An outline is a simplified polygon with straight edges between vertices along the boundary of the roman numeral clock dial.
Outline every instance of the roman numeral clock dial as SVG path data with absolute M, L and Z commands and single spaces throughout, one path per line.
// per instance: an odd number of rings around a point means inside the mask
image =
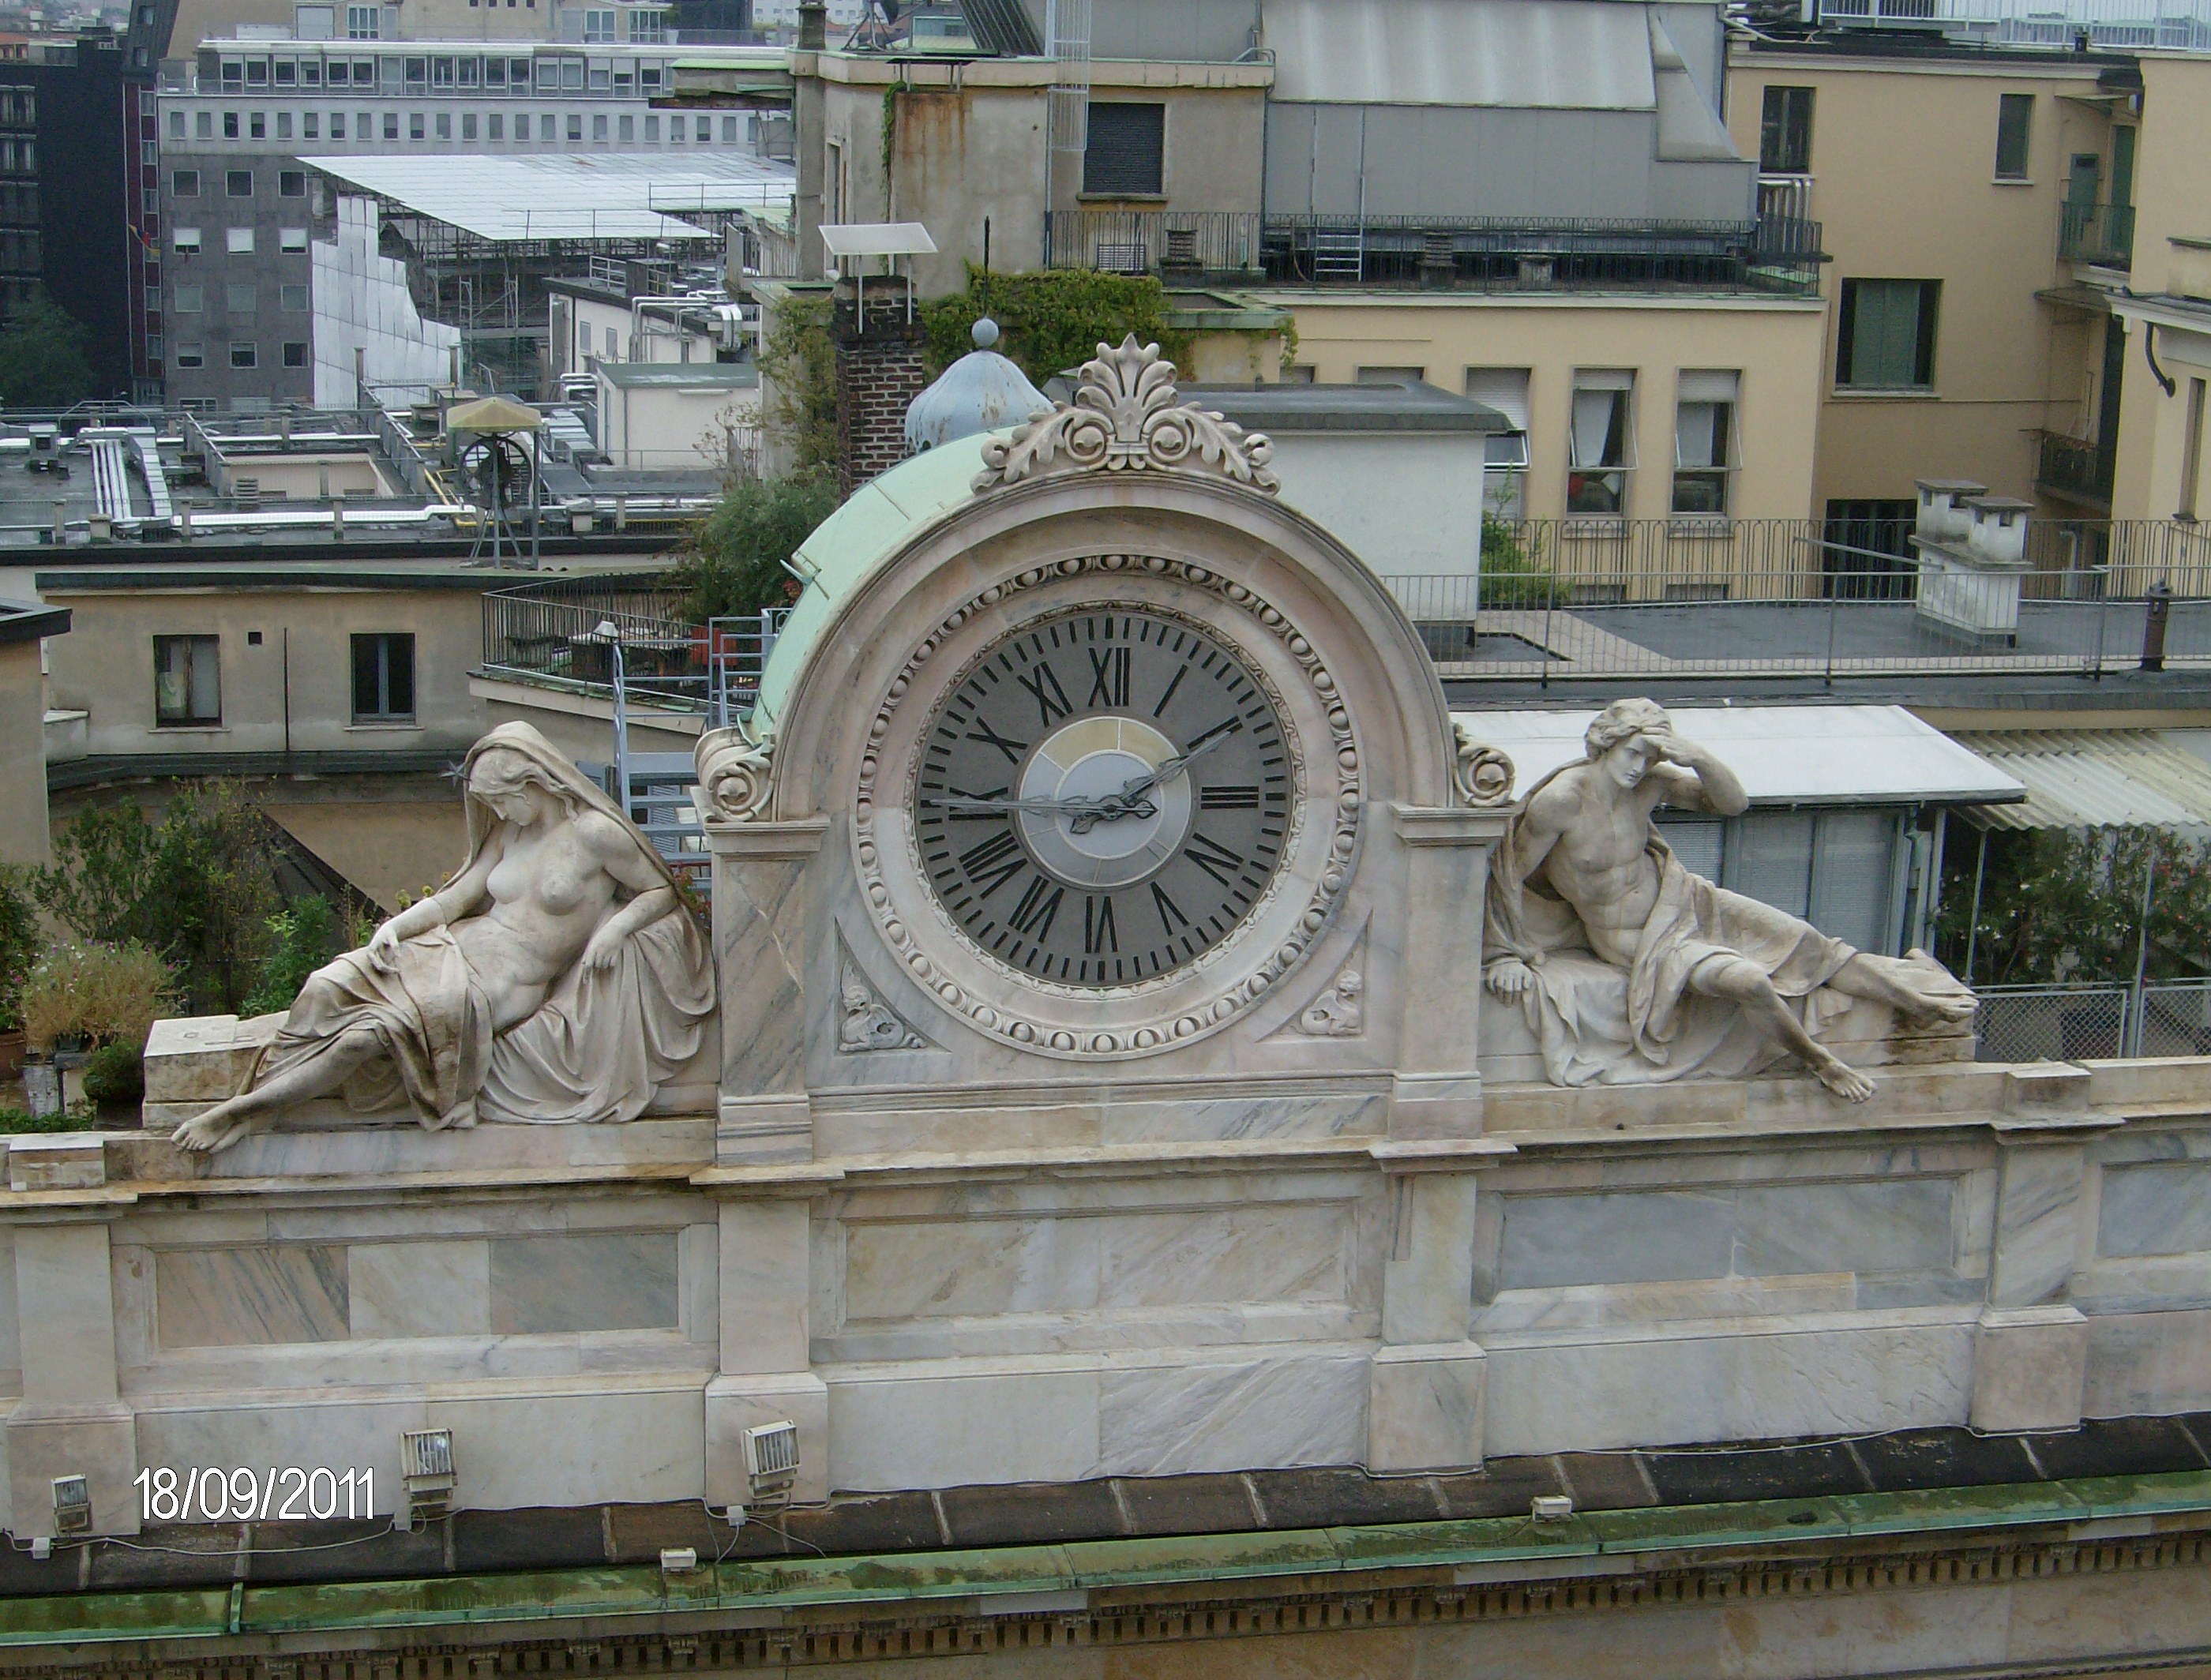
M 1085 988 L 1118 988 L 1154 979 L 1195 960 L 1227 937 L 1263 895 L 1282 859 L 1295 791 L 1290 758 L 1269 694 L 1230 646 L 1180 619 L 1137 609 L 1100 608 L 1055 618 L 1003 639 L 975 662 L 942 702 L 922 743 L 911 815 L 924 872 L 942 907 L 970 941 L 1003 963 L 1041 980 Z

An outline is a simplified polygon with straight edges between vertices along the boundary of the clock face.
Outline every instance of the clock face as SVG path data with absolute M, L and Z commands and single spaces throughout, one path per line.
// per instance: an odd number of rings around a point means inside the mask
M 1296 788 L 1281 722 L 1266 689 L 1230 644 L 1178 617 L 1129 606 L 1073 610 L 1023 628 L 993 644 L 961 674 L 928 724 L 912 789 L 913 830 L 927 880 L 949 918 L 984 952 L 1039 979 L 1087 988 L 1127 986 L 1171 973 L 1220 944 L 1261 898 L 1281 863 Z

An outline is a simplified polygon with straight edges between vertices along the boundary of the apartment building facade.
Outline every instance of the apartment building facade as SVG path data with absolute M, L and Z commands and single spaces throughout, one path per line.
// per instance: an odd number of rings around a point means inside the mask
M 1917 479 L 1962 478 L 2034 503 L 2050 518 L 2165 519 L 2194 511 L 2184 463 L 2201 460 L 2201 426 L 2189 442 L 2192 373 L 2167 385 L 2166 361 L 2201 367 L 2205 350 L 2194 242 L 2211 233 L 2211 178 L 2206 171 L 2211 58 L 2196 51 L 2139 52 L 2057 45 L 1981 45 L 1920 32 L 1898 36 L 1868 30 L 1736 45 L 1729 74 L 1730 125 L 1739 147 L 1760 159 L 1763 198 L 1801 206 L 1821 225 L 1833 263 L 1818 378 L 1820 440 L 1814 496 L 1826 516 L 1898 535 L 1907 526 Z
M 1822 330 L 1818 230 L 1800 217 L 1759 212 L 1755 157 L 1734 143 L 1722 119 L 1726 26 L 1718 6 L 1561 0 L 1278 0 L 1176 8 L 1144 0 L 1096 0 L 1080 87 L 1038 35 L 981 28 L 965 58 L 852 48 L 796 53 L 801 256 L 819 261 L 818 224 L 883 219 L 922 221 L 940 253 L 913 266 L 924 291 L 958 287 L 967 264 L 1151 272 L 1168 285 L 1228 289 L 1294 320 L 1294 357 L 1258 375 L 1324 381 L 1421 379 L 1499 408 L 1516 425 L 1493 444 L 1500 514 L 1576 518 L 1804 517 L 1816 426 L 1813 387 Z
M 187 406 L 233 412 L 314 401 L 311 243 L 331 237 L 332 197 L 312 166 L 318 156 L 598 154 L 694 158 L 705 154 L 757 153 L 763 143 L 761 114 L 747 109 L 671 107 L 674 48 L 615 41 L 586 46 L 521 40 L 489 51 L 480 41 L 245 39 L 203 43 L 197 63 L 160 92 L 161 236 L 167 267 L 161 347 L 169 400 Z M 700 49 L 700 53 L 746 62 L 744 49 Z

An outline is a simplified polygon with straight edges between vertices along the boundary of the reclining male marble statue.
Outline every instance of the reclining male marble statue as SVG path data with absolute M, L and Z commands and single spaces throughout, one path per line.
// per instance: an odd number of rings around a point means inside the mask
M 1676 734 L 1667 712 L 1649 699 L 1621 699 L 1607 707 L 1585 732 L 1586 759 L 1558 769 L 1530 789 L 1501 840 L 1487 895 L 1484 968 L 1489 990 L 1527 1012 L 1551 1080 L 1562 1085 L 1626 1084 L 1675 1078 L 1699 1071 L 1730 1036 L 1755 1035 L 1746 1061 L 1736 1043 L 1737 1072 L 1794 1055 L 1838 1097 L 1861 1103 L 1873 1095 L 1873 1082 L 1818 1039 L 1822 1021 L 1869 999 L 1917 1022 L 1966 1022 L 1976 1009 L 1972 993 L 1920 951 L 1899 959 L 1861 952 L 1790 914 L 1690 873 L 1659 833 L 1652 815 L 1660 804 L 1735 817 L 1748 807 L 1742 782 L 1709 751 Z
M 411 1113 L 428 1129 L 473 1127 L 479 1119 L 533 1123 L 628 1121 L 645 1110 L 658 1088 L 696 1054 L 716 997 L 708 944 L 668 866 L 614 802 L 531 726 L 514 722 L 490 730 L 468 753 L 463 769 L 469 849 L 463 867 L 441 887 L 384 922 L 363 949 L 342 954 L 312 976 L 236 1094 L 176 1128 L 175 1141 L 191 1150 L 219 1150 L 264 1127 L 282 1110 L 340 1093 L 356 1113 Z

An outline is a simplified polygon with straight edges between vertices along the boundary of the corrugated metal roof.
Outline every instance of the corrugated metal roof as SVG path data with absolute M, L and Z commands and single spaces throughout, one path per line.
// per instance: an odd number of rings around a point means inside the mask
M 1642 6 L 1594 0 L 1263 0 L 1263 43 L 1276 54 L 1274 99 L 1279 101 L 1651 111 L 1657 101 L 1651 39 Z
M 1850 806 L 2014 801 L 2021 795 L 2020 782 L 1897 705 L 1737 705 L 1675 707 L 1669 711 L 1678 734 L 1712 751 L 1737 777 L 1754 805 Z M 1516 764 L 1516 791 L 1523 793 L 1550 771 L 1584 758 L 1584 734 L 1598 711 L 1593 708 L 1530 709 L 1500 711 L 1455 710 L 1453 716 L 1476 740 L 1501 748 Z
M 2020 830 L 2160 825 L 2196 834 L 2211 833 L 2211 765 L 2153 729 L 1955 732 L 1952 738 L 2025 783 L 2028 797 L 2019 804 L 1985 807 L 1976 819 L 1991 826 Z

